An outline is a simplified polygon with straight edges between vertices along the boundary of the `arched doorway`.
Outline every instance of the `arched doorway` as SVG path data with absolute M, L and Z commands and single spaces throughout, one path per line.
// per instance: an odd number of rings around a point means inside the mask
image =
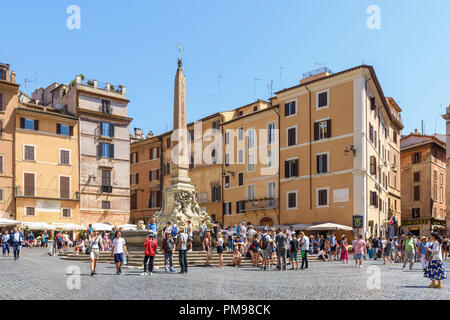
M 269 217 L 265 217 L 260 220 L 260 226 L 273 226 L 273 219 Z

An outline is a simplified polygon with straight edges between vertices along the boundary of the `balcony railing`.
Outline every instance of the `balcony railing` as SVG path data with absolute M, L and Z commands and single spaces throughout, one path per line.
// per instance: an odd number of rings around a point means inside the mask
M 245 203 L 245 210 L 246 212 L 251 211 L 266 210 L 273 209 L 277 209 L 279 204 L 279 199 L 273 198 L 271 199 L 264 199 L 246 200 Z
M 24 190 L 26 189 L 22 186 L 16 186 L 15 191 L 15 197 L 23 197 L 38 198 L 47 199 L 70 200 L 79 200 L 79 191 L 64 193 L 57 189 L 47 188 L 37 188 Z

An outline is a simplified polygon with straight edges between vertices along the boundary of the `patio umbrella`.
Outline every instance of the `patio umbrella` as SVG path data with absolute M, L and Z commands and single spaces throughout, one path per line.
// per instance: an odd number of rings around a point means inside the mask
M 20 223 L 20 221 L 12 220 L 13 219 L 0 218 L 0 226 L 6 226 L 19 225 Z
M 338 230 L 346 230 L 350 231 L 354 229 L 353 228 L 348 226 L 332 223 L 322 223 L 324 224 L 320 224 L 309 227 L 307 230 L 319 231 Z

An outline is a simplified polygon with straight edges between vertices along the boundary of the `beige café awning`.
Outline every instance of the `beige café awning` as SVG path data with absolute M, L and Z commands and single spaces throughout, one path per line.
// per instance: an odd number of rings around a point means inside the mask
M 314 231 L 319 231 L 338 230 L 343 230 L 352 231 L 353 229 L 353 228 L 348 226 L 332 223 L 322 223 L 324 224 L 320 224 L 309 227 L 307 230 Z

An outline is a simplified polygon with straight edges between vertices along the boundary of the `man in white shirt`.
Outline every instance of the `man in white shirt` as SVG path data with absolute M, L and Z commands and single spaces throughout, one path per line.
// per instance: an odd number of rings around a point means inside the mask
M 252 227 L 254 226 L 250 225 L 247 232 L 248 236 L 248 240 L 251 241 L 256 233 L 256 230 Z
M 114 256 L 114 260 L 116 268 L 116 275 L 120 275 L 122 272 L 121 268 L 125 259 L 124 256 L 124 251 L 128 257 L 128 253 L 127 248 L 125 244 L 125 239 L 121 237 L 121 231 L 117 231 L 116 235 L 112 243 L 112 247 L 111 256 L 115 255 Z
M 296 232 L 293 230 L 293 226 L 290 226 L 287 231 L 287 233 L 289 241 L 293 240 L 292 239 L 292 234 Z
M 246 231 L 247 231 L 247 227 L 246 229 L 244 222 L 242 222 L 239 228 L 240 228 L 240 234 L 244 239 L 247 236 Z
M 309 249 L 309 238 L 305 236 L 304 232 L 300 232 L 300 239 L 301 253 L 302 259 L 301 270 L 306 269 L 308 269 L 308 263 L 307 256 Z

